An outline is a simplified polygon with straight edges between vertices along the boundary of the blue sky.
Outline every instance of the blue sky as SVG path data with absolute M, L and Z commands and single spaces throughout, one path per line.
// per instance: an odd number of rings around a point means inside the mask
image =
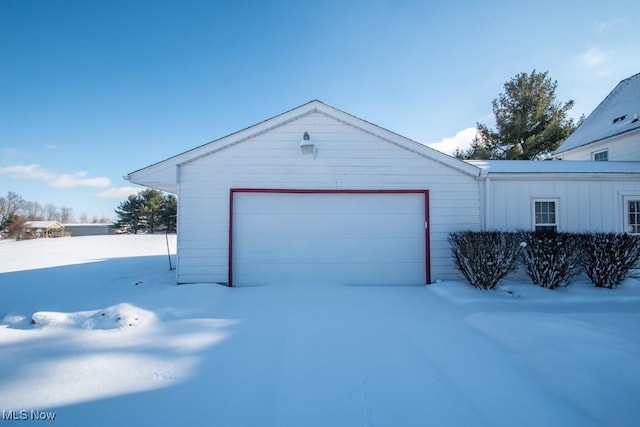
M 529 2 L 485 1 L 238 1 L 0 0 L 0 196 L 12 190 L 30 201 L 71 207 L 76 215 L 115 217 L 113 211 L 131 190 L 123 175 L 316 99 L 422 143 L 438 143 L 443 150 L 470 142 L 476 122 L 492 123 L 491 101 L 502 91 L 504 83 L 519 72 L 546 71 L 558 82 L 557 96 L 560 101 L 574 100 L 573 117 L 589 114 L 620 80 L 640 72 L 640 18 L 635 1 Z

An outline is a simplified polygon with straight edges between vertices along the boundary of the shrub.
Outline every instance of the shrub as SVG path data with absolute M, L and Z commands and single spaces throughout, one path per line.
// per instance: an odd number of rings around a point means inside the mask
M 483 289 L 494 289 L 500 280 L 516 268 L 521 241 L 519 233 L 494 231 L 483 231 L 479 232 L 469 231 L 450 233 L 449 238 L 455 265 L 472 286 Z
M 583 267 L 585 272 L 596 287 L 612 288 L 620 284 L 627 275 L 640 256 L 640 236 L 627 234 L 607 233 L 594 233 L 583 236 Z
M 568 285 L 572 277 L 579 271 L 581 254 L 580 249 L 581 239 L 580 235 L 565 233 L 522 232 L 523 247 L 522 256 L 526 270 L 533 283 L 542 287 L 551 289 Z

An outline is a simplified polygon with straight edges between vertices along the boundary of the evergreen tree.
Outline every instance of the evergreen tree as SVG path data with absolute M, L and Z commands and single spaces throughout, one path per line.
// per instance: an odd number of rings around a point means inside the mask
M 17 237 L 21 232 L 21 228 L 25 221 L 21 216 L 15 213 L 11 213 L 8 217 L 6 217 L 0 225 L 0 234 L 4 236 L 13 237 Z
M 126 229 L 128 233 L 137 234 L 141 228 L 142 202 L 138 195 L 130 195 L 125 201 L 121 202 L 115 212 L 118 218 L 118 220 L 114 222 L 113 227 L 116 228 L 122 228 Z
M 162 217 L 161 210 L 164 198 L 159 191 L 152 189 L 143 190 L 139 195 L 141 202 L 142 220 L 146 231 L 152 233 L 158 231 L 161 226 Z
M 457 150 L 455 154 L 459 159 L 543 159 L 548 157 L 570 134 L 575 128 L 573 119 L 567 117 L 567 113 L 573 106 L 573 100 L 563 103 L 556 101 L 555 92 L 558 81 L 552 81 L 547 72 L 538 73 L 534 69 L 531 74 L 521 73 L 504 84 L 504 91 L 492 103 L 497 130 L 492 130 L 485 124 L 477 123 L 478 135 L 469 149 L 465 151 Z
M 177 200 L 175 196 L 169 193 L 163 200 L 161 207 L 161 224 L 164 230 L 169 233 L 176 232 L 177 204 Z
M 148 189 L 141 192 L 137 195 L 130 195 L 127 200 L 121 203 L 115 211 L 118 219 L 113 225 L 114 228 L 126 228 L 129 233 L 147 232 L 152 233 L 167 230 L 173 233 L 176 229 L 176 223 L 177 201 L 174 195 L 169 195 L 163 196 L 162 192 L 152 189 Z

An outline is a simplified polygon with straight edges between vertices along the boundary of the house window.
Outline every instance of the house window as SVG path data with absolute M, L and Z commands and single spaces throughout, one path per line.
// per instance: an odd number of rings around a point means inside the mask
M 556 232 L 558 228 L 557 217 L 557 201 L 548 199 L 544 200 L 539 199 L 534 201 L 534 230 L 541 232 Z
M 627 200 L 627 217 L 628 221 L 627 226 L 627 232 L 635 234 L 640 233 L 640 200 Z
M 601 151 L 593 153 L 593 160 L 596 161 L 608 161 L 608 150 L 604 150 L 602 151 Z

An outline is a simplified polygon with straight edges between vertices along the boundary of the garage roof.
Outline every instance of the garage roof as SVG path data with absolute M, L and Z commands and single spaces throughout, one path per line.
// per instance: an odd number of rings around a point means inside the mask
M 177 174 L 177 167 L 206 156 L 212 155 L 226 148 L 237 144 L 313 113 L 319 113 L 378 137 L 388 142 L 457 170 L 471 176 L 479 176 L 480 170 L 476 166 L 462 161 L 364 120 L 321 102 L 314 100 L 272 118 L 164 160 L 128 174 L 123 178 L 134 183 L 174 193 L 178 191 Z
M 23 224 L 23 228 L 40 229 L 61 229 L 65 227 L 57 221 L 28 221 Z
M 600 176 L 626 174 L 637 176 L 640 175 L 640 162 L 616 161 L 599 162 L 595 161 L 557 160 L 541 161 L 543 160 L 470 160 L 466 162 L 482 169 L 484 174 L 492 175 L 497 174 L 540 174 L 555 175 L 559 174 L 563 175 L 572 174 L 594 174 Z

